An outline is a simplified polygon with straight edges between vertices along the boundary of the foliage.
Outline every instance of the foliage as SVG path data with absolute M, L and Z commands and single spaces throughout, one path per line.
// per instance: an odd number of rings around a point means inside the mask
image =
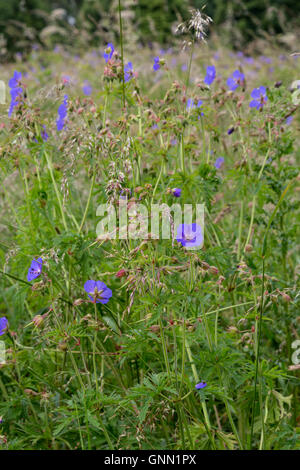
M 32 49 L 27 60 L 5 66 L 1 76 L 11 91 L 21 85 L 10 119 L 8 115 L 10 95 L 0 109 L 0 204 L 1 218 L 0 263 L 0 316 L 8 318 L 9 326 L 0 338 L 5 343 L 6 362 L 0 366 L 0 447 L 12 449 L 299 449 L 299 370 L 292 361 L 293 341 L 298 338 L 299 318 L 299 204 L 297 181 L 299 177 L 299 105 L 292 103 L 290 84 L 299 77 L 299 60 L 270 45 L 260 54 L 250 57 L 218 46 L 195 43 L 193 49 L 160 51 L 138 48 L 128 53 L 125 38 L 124 64 L 134 64 L 128 80 L 123 83 L 120 49 L 105 62 L 102 49 L 87 50 L 80 56 L 60 46 L 50 51 Z M 118 209 L 120 196 L 126 194 L 131 203 L 205 204 L 204 248 L 190 252 L 175 240 L 97 239 L 98 205 L 108 203 Z M 84 287 L 86 280 L 102 280 L 114 293 L 106 304 L 91 301 Z M 265 85 L 267 98 L 260 110 L 249 107 L 252 90 Z M 242 70 L 246 80 L 231 92 L 225 81 L 237 69 Z M 26 280 L 33 258 L 43 258 L 42 272 L 37 272 L 34 280 Z M 207 65 L 216 67 L 216 78 L 209 87 L 203 82 Z M 10 82 L 16 68 L 22 74 L 21 83 Z M 153 71 L 154 55 L 159 57 L 159 70 Z M 203 106 L 187 107 L 188 98 Z M 173 187 L 182 189 L 179 199 L 174 196 Z M 87 79 L 91 87 L 88 93 L 82 89 Z M 216 158 L 223 157 L 225 163 L 216 166 Z M 201 381 L 207 384 L 198 390 L 194 386 Z M 63 129 L 57 129 L 58 115 Z

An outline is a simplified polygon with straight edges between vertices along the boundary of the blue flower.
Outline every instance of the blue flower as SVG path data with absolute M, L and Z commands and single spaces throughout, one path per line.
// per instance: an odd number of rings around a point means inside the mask
M 218 157 L 215 162 L 215 165 L 214 165 L 216 169 L 220 169 L 223 166 L 224 162 L 224 157 Z
M 189 110 L 193 109 L 194 107 L 194 100 L 191 98 L 190 97 L 187 101 L 187 104 L 186 109 Z
M 251 97 L 254 99 L 250 102 L 249 106 L 258 110 L 263 108 L 263 107 L 266 103 L 268 99 L 266 92 L 266 88 L 263 86 L 261 86 L 261 87 L 253 89 L 252 93 L 251 91 Z
M 20 81 L 22 77 L 22 73 L 17 71 L 14 71 L 13 77 L 9 80 L 8 84 L 10 89 L 11 101 L 8 113 L 8 116 L 11 117 L 14 107 L 17 106 L 18 102 L 18 98 L 22 95 L 23 90 L 20 86 Z
M 131 62 L 128 62 L 126 66 L 124 68 L 124 78 L 125 82 L 127 82 L 131 80 L 133 75 L 133 67 Z
M 197 224 L 195 223 L 191 223 L 193 224 L 180 224 L 177 228 L 177 236 L 176 238 L 177 242 L 182 244 L 182 246 L 187 247 L 187 248 L 199 246 L 202 244 L 203 240 L 203 236 L 201 227 Z
M 103 56 L 105 60 L 106 63 L 111 59 L 114 52 L 114 47 L 112 43 L 108 43 L 106 48 L 103 54 Z
M 211 85 L 215 79 L 216 77 L 216 70 L 214 66 L 207 66 L 206 73 L 206 75 L 204 79 L 204 83 L 207 85 Z
M 104 282 L 100 281 L 89 280 L 85 282 L 84 287 L 85 291 L 90 295 L 88 295 L 91 300 L 96 303 L 103 303 L 103 304 L 107 303 L 112 296 L 112 291 L 108 288 Z
M 292 115 L 288 117 L 287 116 L 285 123 L 287 124 L 285 125 L 290 125 L 291 124 L 293 120 L 293 116 Z
M 92 91 L 92 88 L 88 81 L 85 81 L 83 86 L 82 89 L 83 93 L 87 96 L 90 96 Z
M 207 385 L 207 383 L 205 382 L 201 382 L 197 384 L 196 383 L 195 387 L 197 390 L 205 388 Z
M 43 131 L 41 131 L 41 136 L 43 141 L 46 142 L 48 140 L 49 136 L 46 130 L 46 129 L 45 125 L 41 126 L 43 127 Z
M 35 258 L 31 263 L 31 265 L 28 271 L 27 279 L 29 282 L 35 279 L 41 275 L 42 270 L 42 266 L 43 262 L 42 258 L 38 258 L 37 261 Z
M 235 70 L 232 75 L 227 80 L 227 84 L 231 91 L 233 91 L 241 85 L 243 85 L 245 78 L 244 74 L 239 71 L 240 70 Z
M 8 324 L 8 321 L 6 317 L 2 317 L 1 319 L 0 317 L 0 336 L 2 336 L 5 332 L 7 328 Z
M 203 102 L 202 100 L 198 100 L 197 107 L 197 108 L 202 108 Z M 200 115 L 203 116 L 204 114 L 202 110 L 200 109 Z
M 182 190 L 179 188 L 174 188 L 172 191 L 174 196 L 176 197 L 180 197 L 181 195 Z
M 64 95 L 64 99 L 63 103 L 59 106 L 58 111 L 58 118 L 56 121 L 57 126 L 57 130 L 59 131 L 63 130 L 64 126 L 65 126 L 65 122 L 67 115 L 67 105 L 68 95 Z
M 190 97 L 187 101 L 187 105 L 186 107 L 187 111 L 189 111 L 196 107 L 199 108 L 201 108 L 203 103 L 203 101 L 202 100 L 198 100 L 197 105 L 195 105 L 194 100 L 191 98 Z M 204 114 L 201 109 L 200 110 L 200 114 L 201 116 L 204 115 Z
M 233 130 L 235 130 L 233 126 L 231 127 L 227 130 L 227 134 L 230 135 L 235 131 Z
M 160 61 L 159 57 L 155 57 L 154 60 L 153 70 L 157 71 L 158 70 L 159 70 L 161 66 L 160 65 Z

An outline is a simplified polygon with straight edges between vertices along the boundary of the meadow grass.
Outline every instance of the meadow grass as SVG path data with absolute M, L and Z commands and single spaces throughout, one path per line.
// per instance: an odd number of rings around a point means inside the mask
M 290 89 L 292 82 L 300 78 L 300 59 L 268 45 L 265 51 L 250 55 L 233 52 L 222 47 L 218 41 L 207 44 L 193 43 L 192 47 L 153 51 L 139 47 L 127 53 L 126 42 L 114 50 L 101 48 L 76 55 L 60 46 L 49 52 L 33 50 L 27 60 L 0 68 L 0 77 L 7 85 L 16 70 L 22 73 L 7 90 L 7 104 L 1 105 L 0 164 L 1 169 L 0 316 L 9 320 L 0 338 L 5 344 L 6 360 L 0 367 L 0 447 L 6 449 L 299 449 L 299 366 L 294 342 L 299 336 L 299 295 L 297 291 L 299 252 L 299 106 Z M 175 240 L 97 239 L 97 206 L 110 203 L 117 208 L 119 196 L 126 194 L 130 203 L 205 204 L 204 247 L 190 251 Z M 107 303 L 92 301 L 84 287 L 87 280 L 102 281 L 113 292 Z M 238 69 L 242 77 L 233 91 L 226 81 Z M 259 109 L 248 105 L 257 96 L 251 90 L 266 87 L 258 98 Z M 207 66 L 215 66 L 216 78 L 206 78 Z M 174 188 L 181 189 L 180 197 L 174 197 Z M 31 264 L 40 257 L 43 265 Z M 12 96 L 11 117 L 7 115 Z

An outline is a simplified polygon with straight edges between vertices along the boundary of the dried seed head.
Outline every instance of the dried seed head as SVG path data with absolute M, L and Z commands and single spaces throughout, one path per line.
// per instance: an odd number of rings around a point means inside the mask
M 194 9 L 189 12 L 191 12 L 191 18 L 187 21 L 178 25 L 176 31 L 182 33 L 189 33 L 195 36 L 196 38 L 201 40 L 205 42 L 206 31 L 209 25 L 213 20 L 208 16 L 199 10 Z

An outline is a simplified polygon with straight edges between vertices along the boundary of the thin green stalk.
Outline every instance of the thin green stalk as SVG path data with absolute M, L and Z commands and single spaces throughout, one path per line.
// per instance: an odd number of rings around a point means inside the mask
M 44 154 L 46 158 L 48 167 L 53 184 L 57 199 L 61 213 L 62 217 L 63 224 L 66 231 L 67 231 L 67 226 L 66 222 L 63 208 L 61 200 L 60 193 L 59 193 L 55 178 L 54 176 L 52 163 L 50 157 L 47 152 L 44 152 Z
M 123 27 L 122 23 L 121 4 L 121 0 L 118 0 L 119 23 L 120 33 L 120 38 L 121 54 L 122 74 L 122 89 L 123 105 L 124 109 L 126 104 L 125 99 L 125 86 L 124 67 L 124 60 L 123 41 Z
M 84 214 L 79 228 L 78 233 L 80 233 L 82 229 L 86 219 L 91 200 L 93 190 L 95 182 L 96 172 L 95 170 L 94 170 L 90 188 L 88 199 L 86 205 Z

